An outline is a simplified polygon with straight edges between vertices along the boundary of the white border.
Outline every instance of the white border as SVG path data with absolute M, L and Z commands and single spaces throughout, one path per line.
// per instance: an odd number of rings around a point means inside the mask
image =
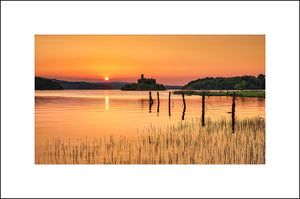
M 299 197 L 299 59 L 299 2 L 294 2 L 1 2 L 1 134 L 1 197 Z M 246 166 L 231 165 L 147 166 L 48 166 L 34 165 L 34 34 L 266 34 L 266 65 L 267 95 L 266 99 L 267 157 L 266 165 Z

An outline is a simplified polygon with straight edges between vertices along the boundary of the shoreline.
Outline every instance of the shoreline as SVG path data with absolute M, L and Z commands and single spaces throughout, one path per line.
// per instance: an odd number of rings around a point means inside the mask
M 202 95 L 203 92 L 204 92 L 206 96 L 233 96 L 233 93 L 235 92 L 237 97 L 252 97 L 265 98 L 265 90 L 244 91 L 221 91 L 217 92 L 213 91 L 214 92 L 207 91 L 202 91 L 186 90 L 182 90 L 180 91 L 173 91 L 172 93 L 176 95 L 184 94 L 187 95 Z

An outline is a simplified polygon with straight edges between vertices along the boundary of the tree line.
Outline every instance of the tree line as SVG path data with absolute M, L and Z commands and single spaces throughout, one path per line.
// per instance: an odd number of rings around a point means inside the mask
M 138 83 L 132 83 L 130 84 L 126 84 L 120 89 L 123 90 L 166 90 L 165 86 L 161 84 L 154 84 Z
M 265 75 L 261 74 L 260 73 L 257 77 L 253 76 L 245 76 L 227 77 L 229 78 L 221 77 L 217 77 L 215 78 L 211 77 L 207 77 L 202 79 L 198 79 L 190 82 L 181 89 L 202 90 L 256 90 L 265 89 Z

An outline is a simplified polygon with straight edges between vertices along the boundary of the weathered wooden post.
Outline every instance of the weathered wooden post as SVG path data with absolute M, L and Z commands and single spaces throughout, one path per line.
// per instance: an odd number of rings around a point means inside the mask
M 151 91 L 149 91 L 149 111 L 151 114 L 151 109 L 153 102 Z
M 184 95 L 184 93 L 182 93 L 183 102 L 184 106 L 182 117 L 182 120 L 184 120 L 185 111 L 186 109 L 186 105 Z
M 182 95 L 184 107 L 186 107 L 185 98 L 184 97 L 184 93 L 182 93 Z
M 235 102 L 236 94 L 237 93 L 233 92 L 233 96 L 232 107 L 232 133 L 236 132 L 235 131 Z
M 205 124 L 205 92 L 202 92 L 202 126 L 206 125 Z
M 171 92 L 169 92 L 169 116 L 171 116 L 171 111 L 170 107 L 171 101 Z
M 159 113 L 160 100 L 159 97 L 159 92 L 157 92 L 157 96 L 158 104 L 157 109 L 157 113 Z
M 153 101 L 151 91 L 149 91 L 149 103 L 152 104 L 153 104 Z

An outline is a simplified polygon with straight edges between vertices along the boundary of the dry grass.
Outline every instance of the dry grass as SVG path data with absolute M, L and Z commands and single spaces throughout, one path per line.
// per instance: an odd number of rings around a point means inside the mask
M 57 137 L 46 141 L 46 149 L 40 155 L 36 155 L 36 163 L 39 164 L 265 164 L 265 120 L 262 118 L 247 118 L 249 119 L 236 120 L 235 133 L 232 135 L 231 121 L 223 119 L 215 121 L 207 120 L 205 127 L 201 126 L 201 119 L 196 119 L 188 121 L 182 121 L 177 124 L 171 124 L 164 126 L 151 126 L 142 130 L 143 131 L 137 134 L 137 139 L 130 139 L 125 137 L 115 136 L 108 136 L 90 139 L 86 138 L 80 142 L 72 144 L 61 140 Z

